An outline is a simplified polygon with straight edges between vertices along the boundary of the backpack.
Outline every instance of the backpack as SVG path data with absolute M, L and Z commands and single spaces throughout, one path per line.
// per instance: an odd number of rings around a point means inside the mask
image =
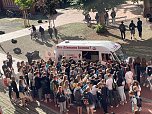
M 76 101 L 80 101 L 82 98 L 81 92 L 80 89 L 77 89 L 75 92 L 75 93 L 74 97 Z
M 90 98 L 88 94 L 84 94 L 83 99 L 83 103 L 85 106 L 93 104 L 93 103 Z

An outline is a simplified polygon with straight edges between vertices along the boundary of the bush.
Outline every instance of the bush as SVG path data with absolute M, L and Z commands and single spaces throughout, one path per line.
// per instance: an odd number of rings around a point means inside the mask
M 105 33 L 107 30 L 104 25 L 102 25 L 98 24 L 96 27 L 96 33 L 101 34 L 101 33 Z

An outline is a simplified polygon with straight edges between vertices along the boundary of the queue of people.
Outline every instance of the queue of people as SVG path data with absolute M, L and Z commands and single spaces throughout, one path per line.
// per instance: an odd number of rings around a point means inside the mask
M 16 66 L 19 72 L 15 73 L 13 67 L 9 65 L 7 61 L 5 61 L 3 66 L 2 66 L 4 74 L 8 81 L 3 84 L 9 88 L 9 96 L 11 101 L 14 102 L 20 103 L 25 107 L 29 102 L 33 102 L 33 98 L 35 98 L 42 102 L 54 102 L 56 107 L 59 106 L 60 110 L 60 114 L 67 113 L 72 105 L 75 105 L 77 108 L 77 114 L 83 114 L 83 108 L 85 108 L 88 114 L 93 114 L 98 109 L 102 108 L 104 114 L 109 114 L 109 108 L 113 108 L 113 107 L 117 108 L 121 105 L 122 106 L 126 104 L 128 100 L 126 96 L 130 95 L 134 110 L 132 111 L 141 111 L 142 106 L 140 101 L 141 89 L 140 84 L 142 83 L 140 80 L 140 76 L 144 77 L 147 76 L 147 77 L 152 75 L 152 61 L 147 64 L 146 59 L 138 57 L 133 61 L 132 57 L 126 64 L 125 62 L 119 63 L 115 61 L 108 61 L 104 66 L 99 62 L 76 61 L 71 58 L 67 59 L 66 57 L 62 57 L 62 59 L 56 63 L 56 62 L 51 59 L 47 61 L 41 60 L 34 61 L 30 64 L 24 61 L 18 62 Z
M 46 42 L 47 40 L 46 36 L 45 38 L 46 32 L 42 26 L 39 26 L 39 28 L 38 32 L 36 28 L 33 24 L 31 28 L 30 27 L 31 33 L 31 39 L 34 39 L 32 38 L 36 39 L 40 39 L 43 41 L 41 42 Z M 56 27 L 54 26 L 52 27 L 48 26 L 48 30 L 47 31 L 51 39 L 53 38 L 53 34 L 55 38 L 58 39 L 58 31 Z M 40 36 L 39 34 L 40 32 Z

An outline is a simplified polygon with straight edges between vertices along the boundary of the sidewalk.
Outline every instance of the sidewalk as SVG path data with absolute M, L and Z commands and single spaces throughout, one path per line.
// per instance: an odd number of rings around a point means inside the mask
M 78 22 L 83 22 L 83 18 L 82 11 L 72 10 L 59 10 L 57 15 L 54 16 L 55 20 L 54 23 L 55 21 L 55 25 L 56 27 L 59 26 L 66 24 Z M 23 36 L 30 35 L 31 31 L 31 30 L 28 29 L 30 28 L 27 28 L 13 32 L 8 33 L 6 34 L 0 35 L 0 43 L 6 41 L 13 39 L 15 39 Z M 43 23 L 43 24 L 36 26 L 37 30 L 39 29 L 39 26 L 42 26 L 46 31 L 48 28 L 48 21 L 47 23 Z
M 58 14 L 54 15 L 55 25 L 56 27 L 59 26 L 71 23 L 81 22 L 81 23 L 85 22 L 83 21 L 84 19 L 84 15 L 82 13 L 83 11 L 82 10 L 70 9 L 61 9 L 56 11 L 58 11 Z M 119 18 L 115 21 L 121 21 L 126 19 L 124 18 L 121 17 L 126 17 L 127 21 L 129 19 L 136 18 L 142 15 L 141 14 L 142 9 L 137 6 L 132 4 L 131 2 L 127 2 L 127 4 L 123 4 L 117 7 L 116 10 L 116 14 L 117 14 L 116 18 Z M 11 32 L 6 34 L 0 35 L 0 43 L 6 41 L 13 39 L 14 39 L 24 36 L 28 35 L 32 32 L 28 29 L 30 28 L 25 28 L 27 29 L 18 30 L 20 31 Z M 48 27 L 48 23 L 43 23 L 43 24 L 36 26 L 36 27 L 38 31 L 39 26 L 42 26 L 46 31 Z M 90 12 L 91 19 L 94 20 L 95 18 L 95 12 Z M 109 11 L 109 16 L 111 12 L 112 11 Z

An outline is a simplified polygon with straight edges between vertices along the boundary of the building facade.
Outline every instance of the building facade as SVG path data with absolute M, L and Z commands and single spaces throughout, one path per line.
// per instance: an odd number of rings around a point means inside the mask
M 4 9 L 8 10 L 6 9 L 15 10 L 19 10 L 18 6 L 16 4 L 15 6 L 14 0 L 0 0 L 0 9 Z

